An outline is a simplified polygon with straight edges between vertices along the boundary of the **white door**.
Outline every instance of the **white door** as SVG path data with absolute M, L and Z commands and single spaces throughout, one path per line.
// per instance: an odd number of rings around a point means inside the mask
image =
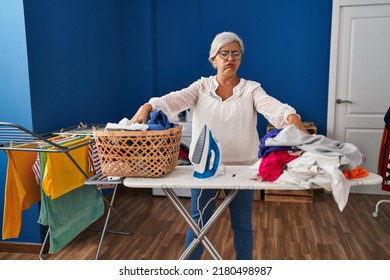
M 366 162 L 361 166 L 372 172 L 377 172 L 379 148 L 384 125 L 384 115 L 390 105 L 390 0 L 334 0 L 333 4 L 331 50 L 328 107 L 328 121 L 327 136 L 334 139 L 355 144 L 367 158 Z M 357 193 L 390 194 L 382 191 L 380 185 L 375 186 L 362 186 L 352 187 L 351 192 Z

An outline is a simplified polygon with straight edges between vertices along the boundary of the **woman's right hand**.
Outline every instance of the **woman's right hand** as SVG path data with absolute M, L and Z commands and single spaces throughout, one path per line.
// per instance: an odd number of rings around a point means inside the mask
M 131 118 L 130 123 L 140 123 L 145 124 L 147 121 L 149 117 L 149 113 L 152 111 L 152 107 L 151 104 L 147 103 L 146 103 L 139 108 L 135 115 Z

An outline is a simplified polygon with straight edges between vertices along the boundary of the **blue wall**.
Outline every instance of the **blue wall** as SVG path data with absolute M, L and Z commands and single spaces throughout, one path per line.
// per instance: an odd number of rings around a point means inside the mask
M 186 86 L 200 77 L 216 73 L 207 60 L 210 43 L 216 34 L 223 31 L 234 31 L 243 39 L 245 47 L 245 56 L 238 73 L 242 77 L 260 82 L 265 90 L 271 95 L 295 107 L 304 120 L 316 122 L 320 134 L 326 133 L 326 126 L 330 40 L 332 0 L 298 0 L 294 1 L 278 0 L 247 0 L 238 2 L 233 0 L 215 1 L 200 0 L 196 1 L 165 0 L 156 2 L 156 69 L 156 94 L 160 95 Z M 260 134 L 265 132 L 266 120 L 260 116 L 258 128 Z
M 239 3 L 231 0 L 222 1 L 152 0 L 81 0 L 30 0 L 25 2 L 25 13 L 30 76 L 33 123 L 35 131 L 41 132 L 75 124 L 81 121 L 92 123 L 103 123 L 120 120 L 123 116 L 131 116 L 139 106 L 153 96 L 157 96 L 185 87 L 201 76 L 207 76 L 215 73 L 207 60 L 210 43 L 217 33 L 228 30 L 235 32 L 243 38 L 246 48 L 245 57 L 239 73 L 243 78 L 259 81 L 269 94 L 295 107 L 305 120 L 315 121 L 321 134 L 326 132 L 326 123 L 331 17 L 332 0 L 299 0 L 295 1 L 277 0 L 246 0 Z M 265 131 L 266 121 L 260 116 L 259 133 Z
M 38 132 L 44 132 L 77 124 L 81 121 L 89 123 L 98 123 L 116 120 L 122 116 L 120 101 L 121 87 L 120 83 L 121 71 L 121 60 L 123 56 L 121 45 L 122 28 L 121 23 L 121 1 L 97 0 L 30 0 L 25 2 L 25 16 L 30 76 L 33 122 L 34 130 Z
M 89 123 L 115 122 L 126 116 L 131 117 L 139 106 L 153 96 L 159 96 L 187 86 L 201 76 L 208 76 L 215 73 L 208 61 L 209 46 L 215 35 L 223 31 L 234 31 L 243 38 L 246 49 L 239 75 L 245 78 L 258 81 L 269 94 L 295 107 L 304 120 L 316 122 L 319 133 L 325 134 L 326 128 L 332 0 L 271 0 L 243 0 L 238 2 L 230 0 L 71 0 L 24 0 L 24 14 L 21 0 L 0 0 L 0 88 L 1 102 L 0 121 L 11 121 L 30 127 L 37 132 L 44 132 L 74 125 L 81 121 Z M 3 155 L 0 159 L 0 185 L 3 185 L 5 160 Z M 260 136 L 265 133 L 266 120 L 260 116 L 258 127 Z M 5 38 L 16 41 L 9 44 L 2 44 Z M 13 26 L 10 33 L 9 21 Z M 12 11 L 19 13 L 12 16 Z
M 122 0 L 122 19 L 121 23 L 122 33 L 121 39 L 123 51 L 123 55 L 120 66 L 122 70 L 121 81 L 121 87 L 122 91 L 121 98 L 121 102 L 116 102 L 117 106 L 122 106 L 120 118 L 127 116 L 131 117 L 140 106 L 156 94 L 156 83 L 155 50 L 155 21 L 154 17 L 155 13 L 155 1 L 149 0 L 134 0 L 130 1 Z
M 24 126 L 29 129 L 32 129 L 32 123 L 31 108 L 29 88 L 28 65 L 27 59 L 23 4 L 23 0 L 1 0 L 0 5 L 0 121 L 16 123 Z M 41 242 L 40 228 L 36 222 L 38 218 L 38 204 L 34 204 L 29 210 L 23 212 L 22 220 L 23 222 L 20 237 L 20 239 L 26 242 Z M 3 224 L 4 188 L 6 174 L 7 160 L 6 154 L 0 150 L 0 214 L 1 212 L 0 221 Z

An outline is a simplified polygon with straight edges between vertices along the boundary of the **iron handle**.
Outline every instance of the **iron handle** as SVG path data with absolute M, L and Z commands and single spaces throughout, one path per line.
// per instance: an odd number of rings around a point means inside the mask
M 352 104 L 352 101 L 348 100 L 337 99 L 336 102 L 337 104 L 346 103 Z

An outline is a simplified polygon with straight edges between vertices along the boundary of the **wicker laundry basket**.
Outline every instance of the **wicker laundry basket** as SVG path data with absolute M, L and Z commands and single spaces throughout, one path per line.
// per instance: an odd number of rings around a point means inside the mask
M 93 133 L 100 160 L 103 175 L 108 176 L 133 177 L 160 177 L 165 175 L 175 168 L 177 164 L 182 132 L 182 126 L 177 124 L 177 127 L 164 130 L 142 131 L 110 131 L 94 130 Z

